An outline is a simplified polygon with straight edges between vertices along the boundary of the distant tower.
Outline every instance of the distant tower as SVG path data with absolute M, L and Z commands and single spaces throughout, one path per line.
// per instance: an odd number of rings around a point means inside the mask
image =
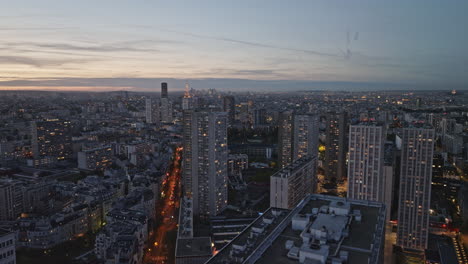
M 185 86 L 185 91 L 184 96 L 182 100 L 182 110 L 188 110 L 192 108 L 192 99 L 189 90 L 189 85 L 187 82 Z
M 166 82 L 162 82 L 164 83 L 161 83 L 161 98 L 168 98 L 168 86 Z
M 234 122 L 235 122 L 235 98 L 232 96 L 225 96 L 223 100 L 224 100 L 223 108 L 224 112 L 227 112 L 228 114 L 228 122 L 231 127 Z
M 167 83 L 163 82 L 162 84 L 161 82 L 161 112 L 160 110 L 161 116 L 161 121 L 165 123 L 172 123 L 173 121 L 172 105 L 168 97 L 168 88 Z
M 145 113 L 146 123 L 150 124 L 154 124 L 159 125 L 160 119 L 160 109 L 159 102 L 155 100 L 150 98 L 146 98 L 145 103 Z

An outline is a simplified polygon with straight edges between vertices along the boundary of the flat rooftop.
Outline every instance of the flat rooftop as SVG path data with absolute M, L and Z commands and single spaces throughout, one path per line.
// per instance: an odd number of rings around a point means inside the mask
M 315 251 L 317 256 L 324 255 L 321 260 L 306 257 L 305 263 L 331 263 L 331 260 L 339 258 L 343 259 L 342 263 L 353 264 L 378 264 L 381 257 L 384 239 L 385 207 L 382 203 L 353 200 L 330 196 L 313 194 L 305 198 L 296 208 L 287 212 L 282 218 L 287 223 L 280 225 L 281 221 L 277 221 L 269 226 L 266 234 L 253 243 L 252 250 L 244 250 L 244 258 L 232 258 L 240 253 L 232 249 L 234 245 L 249 245 L 248 238 L 255 223 L 263 220 L 259 218 L 230 243 L 223 248 L 217 255 L 210 259 L 207 263 L 248 263 L 259 263 L 263 264 L 278 263 L 295 264 L 299 263 L 299 250 Z M 296 226 L 297 221 L 302 221 L 303 227 Z M 297 254 L 297 258 L 287 256 L 291 253 Z M 307 243 L 304 237 L 311 237 Z M 272 207 L 266 212 L 271 212 Z M 289 248 L 285 247 L 289 243 Z
M 233 254 L 236 259 L 245 259 L 253 253 L 257 249 L 273 230 L 277 228 L 280 223 L 290 214 L 290 210 L 275 208 L 270 208 L 249 225 L 229 243 L 222 248 L 217 254 L 210 259 L 207 263 L 239 263 L 232 259 Z M 243 247 L 245 245 L 245 250 L 238 250 L 239 247 Z
M 176 257 L 202 256 L 208 256 L 208 257 L 212 255 L 211 238 L 209 237 L 196 237 L 192 238 L 180 238 L 177 240 Z

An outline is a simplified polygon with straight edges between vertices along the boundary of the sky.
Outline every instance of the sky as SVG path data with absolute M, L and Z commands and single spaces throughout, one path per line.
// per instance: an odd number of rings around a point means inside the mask
M 107 0 L 40 0 L 0 0 L 0 89 L 111 90 L 139 90 L 150 91 L 158 88 L 161 81 L 168 81 L 170 89 L 182 89 L 186 80 L 196 89 L 210 88 L 240 90 L 367 89 L 468 89 L 468 34 L 466 30 L 468 23 L 468 1 L 460 0 L 394 0 L 390 1 L 360 0 L 316 0 L 290 1 L 268 0 L 205 1 Z

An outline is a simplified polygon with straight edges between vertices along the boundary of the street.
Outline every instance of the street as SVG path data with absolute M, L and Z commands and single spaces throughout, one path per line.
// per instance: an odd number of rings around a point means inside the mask
M 173 162 L 169 170 L 166 175 L 161 187 L 161 197 L 157 204 L 156 213 L 157 224 L 154 231 L 153 235 L 150 239 L 150 246 L 145 253 L 145 263 L 172 263 L 174 260 L 175 242 L 178 222 L 178 212 L 180 204 L 181 189 L 180 180 L 180 172 L 182 148 L 178 147 L 175 152 Z

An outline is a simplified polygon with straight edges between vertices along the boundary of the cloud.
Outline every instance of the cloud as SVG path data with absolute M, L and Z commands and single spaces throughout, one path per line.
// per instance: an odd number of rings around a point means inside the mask
M 50 59 L 38 58 L 23 56 L 0 56 L 0 64 L 4 64 L 9 65 L 14 64 L 27 65 L 36 67 L 51 66 L 59 66 L 67 64 L 82 62 L 86 62 L 88 60 L 78 59 L 60 59 L 62 60 L 54 59 Z
M 235 78 L 204 78 L 202 79 L 191 79 L 189 82 L 191 87 L 198 89 L 216 88 L 220 90 L 241 91 L 285 91 L 285 86 L 289 91 L 324 90 L 355 91 L 398 90 L 421 90 L 442 89 L 446 87 L 440 87 L 435 84 L 427 85 L 422 85 L 406 83 L 374 82 L 325 81 L 301 80 L 258 80 Z M 102 87 L 108 87 L 108 90 L 120 90 L 125 89 L 138 91 L 155 92 L 159 91 L 160 82 L 168 82 L 170 91 L 178 90 L 182 92 L 185 85 L 186 79 L 162 78 L 56 78 L 54 79 L 18 80 L 0 81 L 0 89 L 7 87 L 11 90 L 15 87 L 42 87 L 43 90 L 52 90 L 61 87 L 65 92 L 68 86 L 70 89 L 83 88 Z
M 250 75 L 254 76 L 263 75 L 277 75 L 279 74 L 279 70 L 271 69 L 235 69 L 219 68 L 215 68 L 207 72 L 201 73 L 207 75 L 207 74 L 212 75 L 220 74 L 229 75 Z
M 265 48 L 281 50 L 304 53 L 314 55 L 326 57 L 335 57 L 339 58 L 342 55 L 338 54 L 322 52 L 314 50 L 306 49 L 302 49 L 287 47 L 278 46 L 265 43 L 255 42 L 225 37 L 197 34 L 182 31 L 174 30 L 167 29 L 153 26 L 131 25 L 131 27 L 135 27 L 153 29 L 166 32 L 173 33 L 186 36 L 190 36 L 195 38 L 204 39 L 208 39 L 239 44 L 257 47 L 261 47 Z
M 102 44 L 82 45 L 67 43 L 54 43 L 32 42 L 14 42 L 6 43 L 3 45 L 9 48 L 16 49 L 19 47 L 28 47 L 34 49 L 49 49 L 62 51 L 89 52 L 124 52 L 122 51 L 131 52 L 158 52 L 159 50 L 152 48 L 136 47 L 143 42 L 139 41 L 133 41 L 131 42 L 125 42 L 106 44 Z M 39 52 L 42 50 L 36 50 Z
M 61 30 L 78 29 L 75 27 L 0 27 L 0 31 L 50 31 Z

